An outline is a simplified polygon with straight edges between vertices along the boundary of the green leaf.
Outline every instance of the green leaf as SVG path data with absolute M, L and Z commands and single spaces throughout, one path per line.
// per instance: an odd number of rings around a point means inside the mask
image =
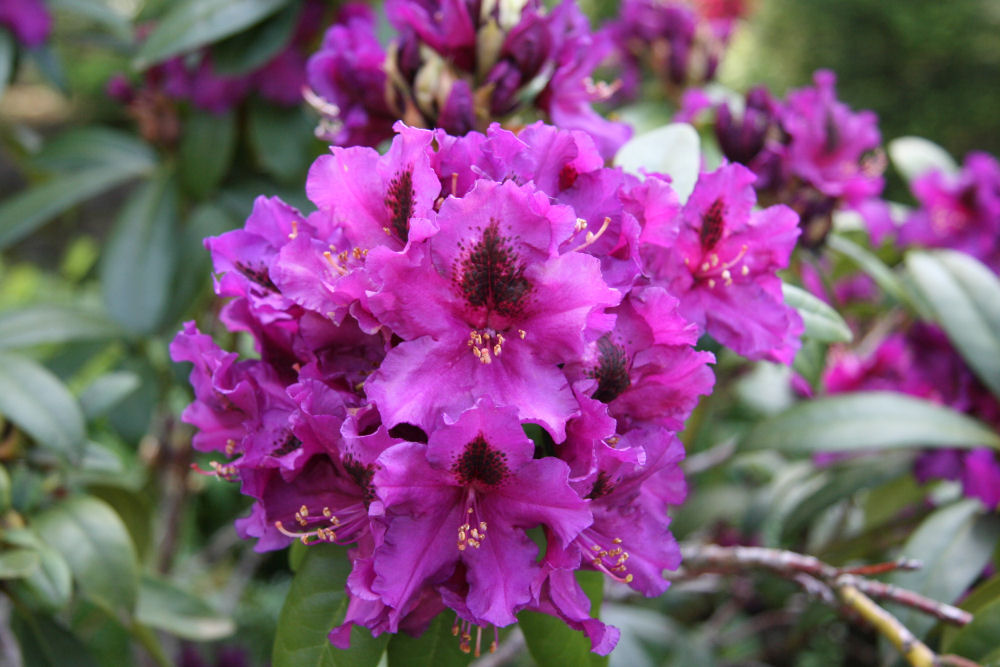
M 135 607 L 139 584 L 139 573 L 135 547 L 121 518 L 106 503 L 91 496 L 75 496 L 61 502 L 36 517 L 32 525 L 33 529 L 66 560 L 81 591 L 94 601 L 111 610 L 124 610 L 131 612 Z
M 54 612 L 66 606 L 69 602 L 72 591 L 72 576 L 67 564 L 60 554 L 45 543 L 29 529 L 11 529 L 4 533 L 4 540 L 32 550 L 39 556 L 39 567 L 24 579 L 15 584 L 18 596 L 33 605 Z
M 915 178 L 923 173 L 932 169 L 938 169 L 950 174 L 958 171 L 958 166 L 946 150 L 934 143 L 924 138 L 913 136 L 906 136 L 890 141 L 887 146 L 888 154 L 894 166 L 906 182 L 910 182 Z
M 50 8 L 76 14 L 89 19 L 106 28 L 116 37 L 125 42 L 130 42 L 132 38 L 132 30 L 129 22 L 124 14 L 111 8 L 105 0 L 47 0 L 46 3 Z
M 19 548 L 5 548 L 0 550 L 0 580 L 25 578 L 30 575 L 38 569 L 40 561 L 39 553 L 33 549 Z
M 804 378 L 813 389 L 818 389 L 821 383 L 826 364 L 828 345 L 813 339 L 804 339 L 793 361 L 792 370 Z
M 4 28 L 0 28 L 0 98 L 2 98 L 5 88 L 13 73 L 15 56 L 15 43 L 9 31 Z
M 1000 399 L 1000 280 L 986 267 L 973 257 L 957 251 L 942 250 L 931 252 L 916 251 L 908 253 L 905 259 L 907 268 L 917 288 L 929 305 L 936 319 L 972 370 L 995 395 Z
M 192 113 L 185 122 L 184 133 L 179 149 L 180 168 L 179 169 L 180 181 L 185 191 L 200 199 L 213 192 L 225 176 L 231 163 L 236 141 L 236 130 L 235 115 L 231 112 L 224 114 L 217 114 L 206 112 Z
M 133 164 L 113 164 L 83 170 L 68 175 L 60 176 L 8 198 L 0 207 L 0 249 L 5 248 L 33 232 L 40 226 L 79 203 L 144 173 L 147 169 L 137 170 Z
M 235 625 L 231 619 L 219 614 L 200 598 L 183 590 L 171 583 L 146 574 L 142 579 L 140 585 L 136 617 L 139 622 L 152 628 L 165 631 L 180 638 L 198 642 L 213 641 L 230 636 L 235 630 Z
M 97 378 L 81 392 L 80 403 L 87 421 L 103 415 L 139 388 L 141 383 L 139 376 L 133 372 L 125 371 L 115 371 L 103 375 Z
M 0 412 L 31 436 L 40 446 L 71 459 L 78 458 L 84 445 L 85 429 L 83 414 L 76 400 L 62 382 L 48 370 L 31 359 L 6 353 L 0 353 Z
M 128 168 L 138 172 L 148 172 L 154 168 L 157 160 L 157 154 L 149 145 L 130 134 L 100 126 L 88 126 L 65 131 L 47 141 L 41 151 L 32 158 L 33 165 L 40 169 L 52 171 L 70 171 L 99 166 Z
M 312 130 L 313 123 L 303 108 L 283 109 L 268 104 L 256 103 L 251 106 L 249 119 L 250 127 L 250 139 L 257 162 L 263 169 L 281 181 L 287 182 L 301 176 L 307 168 L 312 157 L 312 149 L 317 143 Z
M 894 573 L 891 579 L 892 583 L 939 601 L 951 603 L 969 587 L 990 560 L 1000 535 L 1000 517 L 982 513 L 980 501 L 973 499 L 967 499 L 938 509 L 926 518 L 902 547 L 900 555 L 920 560 L 924 566 L 918 570 Z M 910 609 L 899 609 L 896 614 L 902 623 L 920 637 L 935 624 L 934 619 Z
M 627 172 L 640 175 L 642 169 L 650 173 L 667 174 L 671 176 L 673 188 L 684 203 L 692 192 L 700 170 L 701 160 L 698 134 L 691 125 L 684 123 L 672 123 L 650 131 L 634 136 L 618 152 L 614 159 L 615 166 L 620 166 Z
M 342 622 L 347 608 L 346 581 L 351 567 L 344 548 L 336 545 L 322 544 L 310 546 L 294 579 L 279 617 L 272 658 L 274 667 L 296 667 L 302 665 L 321 667 L 375 667 L 379 662 L 389 639 L 388 635 L 372 638 L 368 629 L 355 626 L 351 632 L 351 649 L 341 651 L 330 644 L 328 634 L 332 628 Z
M 796 309 L 802 318 L 805 326 L 804 336 L 824 343 L 849 342 L 853 339 L 853 335 L 849 327 L 840 315 L 830 306 L 805 290 L 783 282 L 782 287 L 783 294 L 786 304 Z
M 1000 575 L 994 575 L 974 588 L 972 592 L 965 596 L 959 606 L 974 615 L 974 622 L 979 620 L 979 613 L 997 613 L 987 611 L 986 608 L 994 604 L 1000 603 Z M 963 632 L 963 628 L 942 624 L 941 644 L 943 652 L 952 652 L 951 648 L 956 637 L 959 633 Z
M 124 207 L 107 243 L 101 267 L 101 282 L 105 303 L 110 315 L 131 333 L 147 334 L 156 330 L 168 305 L 176 253 L 176 191 L 169 177 L 162 176 L 145 184 L 132 195 Z
M 175 274 L 167 321 L 173 322 L 188 314 L 196 298 L 209 290 L 212 267 L 211 255 L 204 246 L 203 241 L 206 237 L 219 235 L 236 227 L 235 221 L 222 207 L 212 203 L 205 203 L 198 206 L 189 216 L 180 238 L 178 266 L 185 267 Z
M 829 234 L 826 240 L 827 246 L 851 260 L 863 271 L 887 294 L 900 303 L 909 303 L 910 298 L 904 285 L 896 274 L 874 254 L 843 236 L 836 234 Z
M 136 69 L 143 69 L 176 54 L 193 50 L 212 42 L 239 32 L 261 21 L 286 6 L 290 0 L 184 0 L 172 6 L 143 44 L 134 62 Z
M 11 481 L 6 469 L 3 465 L 0 465 L 0 515 L 4 514 L 11 506 Z
M 560 618 L 539 612 L 523 611 L 518 614 L 518 624 L 524 636 L 529 652 L 537 664 L 542 665 L 564 664 L 569 665 L 607 665 L 607 657 L 591 653 L 591 642 L 583 633 L 572 629 Z M 591 602 L 590 616 L 597 617 L 603 590 L 603 577 L 599 572 L 577 572 L 577 578 Z
M 791 453 L 804 454 L 825 451 L 852 451 L 872 449 L 921 448 L 939 446 L 966 448 L 988 446 L 1000 449 L 1000 435 L 980 422 L 946 407 L 924 400 L 891 392 L 858 392 L 803 401 L 788 410 L 753 427 L 741 442 L 744 449 L 771 448 Z
M 39 304 L 0 313 L 0 349 L 27 347 L 43 344 L 74 342 L 88 340 L 103 340 L 121 336 L 121 329 L 103 314 L 96 311 L 75 306 L 64 306 L 49 304 Z
M 11 626 L 20 646 L 23 664 L 33 667 L 65 667 L 68 663 L 78 667 L 97 667 L 97 664 L 87 646 L 75 635 L 60 623 L 49 616 L 35 615 L 25 608 L 16 608 L 11 620 Z
M 212 48 L 212 62 L 214 70 L 220 75 L 235 76 L 248 73 L 264 65 L 280 52 L 288 43 L 291 38 L 299 17 L 302 6 L 298 3 L 293 3 L 279 12 L 271 18 L 253 27 L 214 44 Z
M 453 621 L 448 618 L 453 614 L 445 612 L 438 615 L 431 623 L 427 630 L 419 637 L 414 638 L 402 633 L 394 636 L 390 639 L 387 650 L 388 667 L 464 667 L 472 661 L 474 656 L 470 653 L 463 653 L 459 647 L 459 638 L 452 633 Z M 492 642 L 492 631 L 488 639 L 484 636 L 485 641 Z

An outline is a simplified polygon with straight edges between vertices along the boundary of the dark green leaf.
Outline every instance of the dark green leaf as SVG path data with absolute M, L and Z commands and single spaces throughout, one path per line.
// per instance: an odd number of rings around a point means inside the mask
M 845 451 L 942 446 L 964 448 L 988 446 L 1000 449 L 1000 435 L 976 420 L 943 406 L 905 395 L 889 392 L 858 392 L 803 401 L 777 416 L 759 423 L 744 437 L 742 445 L 744 449 L 767 448 L 802 454 L 824 451 Z
M 222 75 L 233 76 L 245 74 L 264 65 L 282 50 L 291 38 L 301 11 L 301 5 L 296 2 L 278 12 L 275 16 L 249 29 L 212 45 L 212 61 L 215 71 Z
M 272 659 L 275 667 L 296 667 L 303 665 L 318 667 L 376 667 L 390 638 L 387 634 L 373 639 L 368 630 L 360 627 L 354 627 L 351 632 L 351 649 L 339 650 L 330 644 L 328 634 L 332 628 L 342 622 L 347 608 L 346 580 L 351 568 L 345 548 L 334 545 L 322 544 L 310 547 L 295 577 L 278 620 Z
M 155 166 L 157 158 L 155 151 L 147 144 L 130 134 L 100 126 L 87 126 L 66 131 L 47 141 L 42 150 L 32 158 L 33 164 L 39 168 L 52 171 L 67 171 L 100 166 L 125 168 L 139 173 L 150 172 Z
M 173 322 L 189 313 L 196 298 L 201 294 L 208 291 L 211 281 L 212 262 L 211 256 L 204 246 L 203 241 L 206 237 L 219 235 L 236 227 L 233 219 L 222 207 L 209 203 L 199 206 L 192 212 L 182 233 L 180 241 L 178 266 L 184 267 L 175 274 L 167 321 Z
M 47 543 L 59 552 L 67 562 L 81 591 L 93 600 L 112 610 L 123 609 L 130 612 L 135 607 L 138 590 L 139 574 L 135 547 L 121 518 L 105 502 L 89 496 L 77 496 L 64 500 L 36 517 L 32 525 L 36 533 L 43 536 Z
M 973 257 L 956 251 L 944 250 L 932 252 L 909 252 L 905 259 L 907 267 L 917 287 L 930 306 L 936 319 L 972 370 L 996 396 L 1000 398 L 1000 280 L 986 267 Z
M 118 514 L 128 531 L 132 542 L 135 546 L 139 561 L 144 562 L 152 543 L 155 519 L 155 501 L 147 491 L 143 490 L 136 491 L 117 483 L 121 481 L 121 476 L 102 483 L 96 483 L 88 486 L 89 493 L 108 504 Z
M 863 271 L 887 294 L 900 303 L 908 303 L 910 298 L 904 285 L 898 276 L 874 254 L 844 237 L 837 234 L 830 234 L 826 241 L 828 247 L 850 259 Z
M 591 653 L 591 641 L 581 632 L 571 629 L 561 618 L 537 612 L 523 611 L 518 615 L 518 624 L 523 634 L 530 653 L 535 662 L 540 665 L 564 664 L 569 665 L 607 665 L 607 658 Z M 599 614 L 600 601 L 603 594 L 603 576 L 599 572 L 577 572 L 577 578 L 591 602 L 590 616 L 595 617 Z
M 87 646 L 76 636 L 56 620 L 48 616 L 36 615 L 23 608 L 18 608 L 12 618 L 11 627 L 20 645 L 23 664 L 32 667 L 66 667 L 71 657 L 73 667 L 98 667 Z
M 68 604 L 72 591 L 72 576 L 67 564 L 60 554 L 42 541 L 41 539 L 28 529 L 10 529 L 3 534 L 6 541 L 29 548 L 39 555 L 39 567 L 27 577 L 16 584 L 16 589 L 19 597 L 36 606 L 55 612 Z
M 62 382 L 49 371 L 31 359 L 0 352 L 0 412 L 26 432 L 41 446 L 63 456 L 75 459 L 81 454 L 84 443 L 85 430 L 83 414 L 76 400 Z
M 140 377 L 140 387 L 123 399 L 108 415 L 108 420 L 121 437 L 128 442 L 138 443 L 149 430 L 153 413 L 156 408 L 160 394 L 159 378 L 147 359 L 139 355 L 125 361 L 122 369 Z
M 4 514 L 11 506 L 11 481 L 6 469 L 3 465 L 0 465 L 0 515 Z
M 97 378 L 81 392 L 80 403 L 85 415 L 88 420 L 101 416 L 138 389 L 141 383 L 140 378 L 134 373 L 127 371 L 117 371 L 108 373 Z
M 181 589 L 169 582 L 146 575 L 141 579 L 136 616 L 137 620 L 144 625 L 167 632 L 183 639 L 202 642 L 218 640 L 231 635 L 236 630 L 232 620 L 219 614 L 200 598 Z
M 810 384 L 814 389 L 819 388 L 826 365 L 828 345 L 813 339 L 803 339 L 801 347 L 798 351 L 793 362 L 792 369 Z
M 44 304 L 25 307 L 0 313 L 0 349 L 27 347 L 42 344 L 89 340 L 102 340 L 121 336 L 121 329 L 103 314 L 90 309 L 76 307 Z
M 5 88 L 13 73 L 15 54 L 15 46 L 14 41 L 9 31 L 4 28 L 0 28 L 0 98 L 2 98 Z
M 853 335 L 849 327 L 840 315 L 830 306 L 803 289 L 787 284 L 783 284 L 782 289 L 786 304 L 796 309 L 802 318 L 805 326 L 804 336 L 824 343 L 849 342 L 853 339 Z
M 198 112 L 189 116 L 185 123 L 184 134 L 179 149 L 180 168 L 179 173 L 181 184 L 186 191 L 197 198 L 203 198 L 214 191 L 227 173 L 232 159 L 236 137 L 236 126 L 234 113 L 219 114 L 204 112 Z
M 957 172 L 958 168 L 954 160 L 947 151 L 938 145 L 924 138 L 913 136 L 904 136 L 890 141 L 887 147 L 889 156 L 894 166 L 905 181 L 909 182 L 921 174 L 932 169 L 936 169 L 949 173 Z
M 0 205 L 0 249 L 5 248 L 33 232 L 43 224 L 79 203 L 141 174 L 147 170 L 137 171 L 130 165 L 107 165 L 88 169 L 52 179 L 9 198 Z
M 135 68 L 143 69 L 176 54 L 193 50 L 206 44 L 242 31 L 273 14 L 288 4 L 289 0 L 183 0 L 170 8 L 143 44 L 135 60 Z
M 130 332 L 144 334 L 154 332 L 162 319 L 168 304 L 176 254 L 176 191 L 170 179 L 163 176 L 145 184 L 133 194 L 123 209 L 107 244 L 101 267 L 101 284 L 107 310 L 112 317 Z
M 312 130 L 312 123 L 303 108 L 281 109 L 269 104 L 256 103 L 252 106 L 249 117 L 251 142 L 257 162 L 263 169 L 278 179 L 285 182 L 301 176 L 307 168 L 312 157 L 312 149 L 317 143 Z
M 440 614 L 433 620 L 428 628 L 420 637 L 414 638 L 402 633 L 392 637 L 387 648 L 388 667 L 464 667 L 472 661 L 473 655 L 461 651 L 459 647 L 459 638 L 452 633 L 454 615 L 446 612 Z M 484 637 L 487 642 L 492 641 L 492 631 L 488 638 Z
M 24 578 L 32 574 L 38 569 L 40 562 L 40 557 L 37 551 L 20 547 L 10 548 L 0 547 L 0 580 Z
M 893 573 L 892 583 L 939 601 L 951 603 L 978 577 L 990 559 L 1000 536 L 1000 517 L 982 513 L 980 501 L 973 499 L 967 499 L 938 509 L 926 518 L 901 549 L 901 556 L 919 559 L 923 565 L 919 570 Z M 897 610 L 897 615 L 902 623 L 919 637 L 934 625 L 934 619 L 910 609 Z

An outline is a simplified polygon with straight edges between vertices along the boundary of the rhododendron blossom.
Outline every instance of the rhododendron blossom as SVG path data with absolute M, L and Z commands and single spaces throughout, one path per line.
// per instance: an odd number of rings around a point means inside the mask
M 801 324 L 783 305 L 774 271 L 785 264 L 796 234 L 794 213 L 781 208 L 752 213 L 751 173 L 734 166 L 706 175 L 683 210 L 667 179 L 650 174 L 645 181 L 606 166 L 595 141 L 586 134 L 535 124 L 515 134 L 494 125 L 486 132 L 457 136 L 398 124 L 389 150 L 334 147 L 311 168 L 305 189 L 316 210 L 306 215 L 274 198 L 259 198 L 244 228 L 205 240 L 215 262 L 217 294 L 230 299 L 219 318 L 230 330 L 250 333 L 261 358 L 239 361 L 189 322 L 171 345 L 174 360 L 192 362 L 195 399 L 183 418 L 200 429 L 194 446 L 224 456 L 207 472 L 238 483 L 255 504 L 237 528 L 263 551 L 299 541 L 352 544 L 347 615 L 329 639 L 344 648 L 355 624 L 380 632 L 422 632 L 438 612 L 451 608 L 462 649 L 480 651 L 482 634 L 515 622 L 522 609 L 552 614 L 589 636 L 594 652 L 608 653 L 619 633 L 592 617 L 574 571 L 595 570 L 646 595 L 658 595 L 668 586 L 662 572 L 678 567 L 680 555 L 665 511 L 685 498 L 678 433 L 700 397 L 713 389 L 712 354 L 694 347 L 704 329 L 741 353 L 788 360 Z M 462 55 L 464 33 L 431 31 L 419 13 L 412 17 L 427 39 Z M 740 293 L 745 305 L 726 300 L 726 290 Z

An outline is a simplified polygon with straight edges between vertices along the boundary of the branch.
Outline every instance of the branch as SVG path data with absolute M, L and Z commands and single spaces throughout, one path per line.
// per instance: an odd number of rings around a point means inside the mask
M 909 607 L 948 623 L 963 626 L 972 621 L 972 615 L 954 606 L 936 601 L 909 590 L 865 577 L 871 575 L 900 570 L 918 569 L 922 564 L 911 559 L 854 567 L 834 567 L 812 556 L 784 550 L 756 547 L 705 545 L 683 545 L 682 552 L 684 567 L 667 577 L 672 581 L 683 581 L 709 573 L 724 574 L 738 574 L 754 569 L 764 569 L 798 583 L 809 595 L 832 605 L 841 604 L 865 620 L 896 646 L 906 660 L 915 667 L 930 667 L 944 663 L 894 616 L 874 602 L 872 598 L 888 601 Z

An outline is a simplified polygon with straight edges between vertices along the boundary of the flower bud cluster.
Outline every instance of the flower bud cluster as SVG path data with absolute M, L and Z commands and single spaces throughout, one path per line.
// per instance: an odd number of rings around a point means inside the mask
M 694 348 L 705 331 L 750 357 L 789 360 L 802 321 L 782 301 L 775 271 L 786 266 L 798 232 L 795 214 L 783 206 L 754 212 L 753 174 L 737 164 L 704 175 L 683 207 L 666 179 L 650 174 L 644 181 L 605 164 L 589 136 L 536 123 L 514 134 L 497 126 L 460 137 L 401 124 L 384 156 L 369 147 L 335 148 L 312 165 L 305 189 L 317 210 L 306 216 L 276 198 L 259 198 L 244 228 L 205 240 L 214 260 L 217 295 L 230 299 L 219 314 L 227 329 L 251 335 L 260 358 L 239 360 L 188 323 L 171 345 L 174 360 L 191 362 L 195 398 L 182 417 L 197 428 L 194 448 L 223 454 L 212 474 L 234 481 L 256 502 L 237 529 L 264 550 L 284 547 L 294 540 L 351 544 L 350 601 L 345 622 L 329 636 L 344 647 L 355 624 L 380 632 L 421 632 L 446 607 L 454 611 L 463 649 L 481 651 L 482 628 L 509 626 L 525 608 L 551 614 L 589 635 L 594 652 L 605 653 L 615 646 L 617 631 L 590 617 L 588 600 L 573 575 L 579 569 L 595 570 L 646 595 L 658 595 L 668 586 L 661 573 L 680 562 L 665 510 L 685 497 L 678 432 L 700 396 L 711 392 L 713 354 Z
M 628 126 L 602 118 L 590 105 L 614 92 L 608 86 L 592 81 L 591 74 L 612 48 L 606 36 L 591 33 L 587 19 L 572 0 L 565 0 L 548 11 L 539 0 L 389 0 L 385 5 L 386 16 L 398 33 L 385 51 L 376 38 L 374 14 L 365 5 L 349 4 L 342 9 L 340 20 L 327 31 L 322 47 L 309 61 L 310 100 L 324 118 L 317 131 L 324 139 L 339 145 L 375 145 L 392 136 L 392 126 L 397 118 L 414 127 L 441 128 L 457 136 L 472 130 L 484 131 L 491 120 L 510 119 L 517 125 L 542 117 L 563 128 L 589 131 L 603 156 L 609 159 L 631 134 Z

